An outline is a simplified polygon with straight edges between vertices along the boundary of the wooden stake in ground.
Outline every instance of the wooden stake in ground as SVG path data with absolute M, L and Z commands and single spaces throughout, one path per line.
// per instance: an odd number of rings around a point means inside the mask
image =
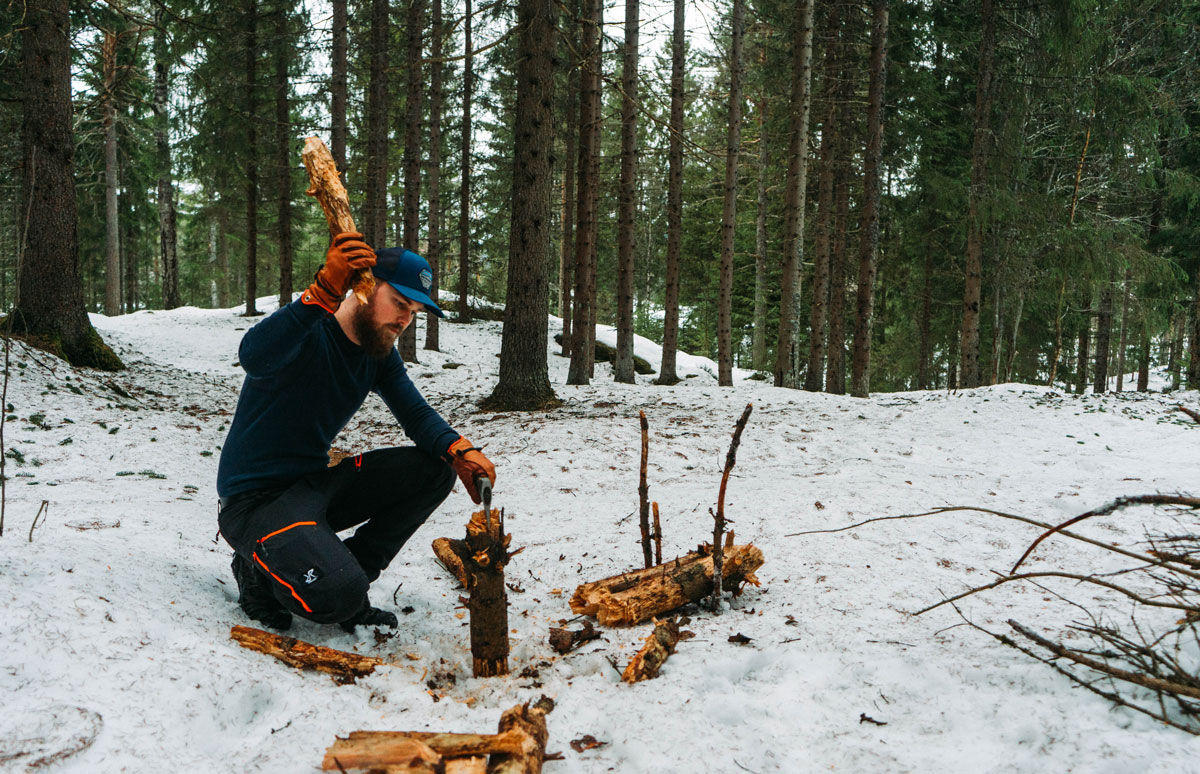
M 656 501 L 652 503 L 653 517 L 653 523 L 655 546 L 655 564 L 662 564 L 662 533 L 659 507 L 659 503 Z
M 669 655 L 673 653 L 680 638 L 680 631 L 677 622 L 673 618 L 655 622 L 655 627 L 640 650 L 633 658 L 622 674 L 622 680 L 630 684 L 656 677 Z
M 736 461 L 736 453 L 740 443 L 740 438 L 753 408 L 752 404 L 748 404 L 736 425 L 727 455 L 720 486 L 716 513 L 714 515 L 713 548 L 713 587 L 711 607 L 715 614 L 720 614 L 720 598 L 724 565 L 723 536 L 725 525 L 724 502 L 728 479 Z
M 272 656 L 288 665 L 299 669 L 321 671 L 343 679 L 352 680 L 372 673 L 377 666 L 386 663 L 381 659 L 315 645 L 290 637 L 282 636 L 251 627 L 235 626 L 231 630 L 231 638 L 243 647 Z
M 443 771 L 449 774 L 493 774 L 500 772 L 511 774 L 538 774 L 541 770 L 548 738 L 545 715 L 553 709 L 553 701 L 543 696 L 537 703 L 514 706 L 502 714 L 497 734 L 475 734 L 412 732 L 355 731 L 345 738 L 339 738 L 327 749 L 322 765 L 323 770 Z
M 641 455 L 639 493 L 639 516 L 644 563 L 643 567 L 648 568 L 652 566 L 647 473 L 648 449 L 648 422 L 644 411 L 639 412 L 641 431 Z
M 314 136 L 306 139 L 302 159 L 310 178 L 310 186 L 306 192 L 321 204 L 331 235 L 358 230 L 350 212 L 347 194 L 332 156 L 322 140 Z M 375 283 L 373 273 L 368 269 L 357 271 L 352 281 L 353 292 L 364 305 L 373 291 Z
M 575 591 L 570 601 L 572 612 L 593 616 L 604 626 L 626 626 L 638 624 L 673 611 L 691 602 L 697 602 L 711 594 L 713 587 L 712 548 L 706 545 L 685 556 L 647 569 L 641 569 L 581 585 Z M 751 544 L 724 546 L 724 569 L 722 586 L 725 591 L 736 592 L 743 583 L 760 585 L 753 573 L 765 562 L 761 550 Z

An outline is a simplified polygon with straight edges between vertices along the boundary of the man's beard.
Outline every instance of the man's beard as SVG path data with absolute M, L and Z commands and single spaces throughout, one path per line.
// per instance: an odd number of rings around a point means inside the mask
M 370 311 L 367 306 L 360 305 L 355 311 L 352 321 L 353 330 L 361 346 L 369 357 L 379 360 L 386 358 L 394 348 L 398 333 L 386 327 L 376 326 L 372 321 Z

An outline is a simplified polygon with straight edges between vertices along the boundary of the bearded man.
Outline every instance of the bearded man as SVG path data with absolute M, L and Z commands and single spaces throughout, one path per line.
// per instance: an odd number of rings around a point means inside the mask
M 416 253 L 396 247 L 373 251 L 356 232 L 337 234 L 312 285 L 300 297 L 251 328 L 242 339 L 238 354 L 246 375 L 218 468 L 219 522 L 221 534 L 234 550 L 232 568 L 239 592 L 238 604 L 249 618 L 276 629 L 288 629 L 294 614 L 319 623 L 338 624 L 351 633 L 356 625 L 396 627 L 396 614 L 370 605 L 368 589 L 411 536 L 450 493 L 456 472 L 476 504 L 481 500 L 475 482 L 485 476 L 494 484 L 495 467 L 473 444 L 451 428 L 418 392 L 393 344 L 419 311 L 445 316 L 428 293 L 433 277 L 428 263 Z M 330 444 L 371 392 L 378 393 L 415 446 L 373 449 L 328 467 Z M 366 304 L 353 295 L 345 298 L 355 272 L 370 269 L 378 281 Z M 336 533 L 357 526 L 344 541 Z

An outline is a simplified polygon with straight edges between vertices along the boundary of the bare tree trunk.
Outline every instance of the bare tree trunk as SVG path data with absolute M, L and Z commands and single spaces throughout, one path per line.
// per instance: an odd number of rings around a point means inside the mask
M 443 104 L 443 80 L 442 63 L 443 37 L 442 0 L 432 0 L 430 71 L 430 116 L 428 174 L 429 184 L 429 212 L 427 226 L 427 258 L 433 274 L 430 292 L 432 298 L 437 302 L 442 271 L 440 178 L 441 170 L 441 128 Z M 439 351 L 439 319 L 434 315 L 426 315 L 426 335 L 424 349 L 432 351 Z
M 947 389 L 952 392 L 957 390 L 959 385 L 958 373 L 959 359 L 959 350 L 960 338 L 957 336 L 951 336 L 948 358 L 947 359 Z
M 808 173 L 808 129 L 811 99 L 811 78 L 813 19 L 813 0 L 798 0 L 797 15 L 798 34 L 793 37 L 791 103 L 792 128 L 789 142 L 785 200 L 784 229 L 779 327 L 774 372 L 774 385 L 795 388 L 799 386 L 800 350 L 799 338 L 800 316 L 800 280 L 802 273 L 803 239 Z
M 1168 370 L 1171 375 L 1171 391 L 1179 390 L 1181 383 L 1181 368 L 1185 331 L 1187 327 L 1188 313 L 1186 309 L 1179 309 L 1172 318 L 1170 353 L 1168 359 Z
M 1018 290 L 1018 295 L 1017 304 L 1012 325 L 1012 332 L 1007 360 L 1004 370 L 1004 382 L 1011 382 L 1015 359 L 1018 353 L 1018 335 L 1023 313 L 1024 293 L 1024 286 Z
M 987 383 L 993 385 L 998 381 L 1001 364 L 1003 340 L 1003 321 L 1002 317 L 1003 303 L 1003 287 L 999 275 L 993 283 L 993 324 L 991 352 L 991 357 L 989 365 Z
M 1062 324 L 1066 282 L 1064 277 L 1060 282 L 1055 318 L 1055 344 L 1050 359 L 1050 371 L 1047 385 L 1053 387 L 1058 368 L 1058 363 L 1062 355 L 1063 345 L 1063 328 Z
M 580 133 L 578 167 L 577 216 L 574 293 L 571 354 L 567 384 L 581 385 L 590 383 L 594 353 L 594 316 L 595 292 L 594 255 L 596 251 L 597 227 L 596 213 L 600 117 L 600 27 L 602 20 L 602 4 L 597 0 L 584 0 L 585 9 L 581 23 L 581 68 Z
M 810 313 L 810 342 L 804 388 L 810 391 L 821 391 L 824 387 L 827 332 L 831 281 L 831 236 L 834 225 L 833 213 L 835 166 L 837 147 L 836 137 L 840 135 L 839 118 L 841 114 L 838 106 L 841 90 L 837 85 L 840 72 L 840 54 L 842 47 L 836 40 L 841 34 L 843 5 L 837 4 L 831 8 L 823 70 L 825 109 L 821 132 L 820 163 L 820 177 L 818 185 L 818 212 L 815 226 L 811 308 Z
M 118 34 L 105 30 L 101 46 L 101 50 L 104 90 L 103 103 L 105 206 L 105 238 L 106 254 L 104 311 L 107 316 L 118 316 L 121 312 L 120 227 L 118 208 L 119 173 L 118 165 L 115 92 L 116 84 L 116 60 L 118 44 Z
M 1088 366 L 1090 362 L 1089 350 L 1090 342 L 1091 313 L 1089 308 L 1085 313 L 1084 322 L 1079 333 L 1077 352 L 1077 380 L 1076 390 L 1080 395 L 1085 392 L 1088 380 Z
M 463 322 L 470 322 L 469 291 L 471 232 L 470 213 L 471 178 L 472 121 L 471 108 L 473 91 L 472 0 L 465 0 L 464 41 L 463 105 L 462 118 L 462 142 L 460 166 L 459 234 L 458 301 L 458 319 Z
M 1200 389 L 1200 269 L 1198 269 L 1195 284 L 1195 289 L 1191 313 L 1189 337 L 1189 360 L 1187 374 L 1187 383 L 1188 389 Z
M 546 353 L 548 334 L 547 304 L 549 297 L 550 201 L 553 173 L 549 150 L 553 144 L 554 127 L 552 107 L 556 56 L 556 6 L 554 0 L 520 0 L 517 11 L 518 49 L 511 220 L 507 287 L 499 382 L 483 406 L 495 410 L 536 410 L 557 402 L 548 378 Z
M 733 0 L 731 24 L 730 83 L 727 138 L 725 160 L 724 201 L 722 217 L 718 301 L 718 383 L 722 386 L 732 386 L 733 349 L 732 334 L 732 293 L 740 146 L 741 142 L 743 58 L 745 26 L 745 0 Z
M 1141 340 L 1138 372 L 1137 391 L 1142 392 L 1148 391 L 1152 345 L 1149 333 L 1143 320 L 1143 327 Z
M 344 177 L 346 165 L 346 145 L 347 129 L 346 124 L 347 102 L 347 57 L 348 39 L 347 0 L 332 0 L 332 44 L 331 67 L 331 154 L 344 183 Z
M 618 201 L 618 239 L 617 342 L 613 368 L 615 382 L 635 384 L 633 362 L 633 285 L 634 276 L 637 158 L 636 140 L 638 99 L 638 46 L 639 0 L 625 0 L 625 36 L 623 56 L 620 183 Z
M 765 95 L 761 91 L 755 104 L 758 127 L 758 167 L 755 240 L 755 276 L 752 327 L 751 363 L 754 370 L 761 371 L 766 369 L 767 259 L 767 240 L 766 225 L 768 204 L 767 189 L 769 150 L 765 134 L 767 105 Z M 760 49 L 759 62 L 761 67 L 766 59 L 765 40 Z
M 246 175 L 246 296 L 244 316 L 254 316 L 259 314 L 256 308 L 257 286 L 257 268 L 258 154 L 257 120 L 247 120 Z M 245 80 L 244 115 L 251 117 L 257 116 L 257 61 L 259 56 L 257 33 L 258 13 L 257 0 L 248 0 L 244 24 L 245 34 Z
M 407 51 L 404 148 L 403 153 L 403 229 L 402 244 L 406 249 L 420 253 L 419 226 L 421 198 L 421 126 L 423 114 L 423 72 L 422 63 L 424 0 L 409 0 L 406 24 L 406 47 Z M 400 355 L 405 362 L 417 363 L 417 326 L 413 323 L 400 334 L 398 345 Z
M 274 19 L 275 51 L 275 148 L 276 155 L 278 208 L 277 220 L 279 259 L 279 307 L 291 304 L 293 289 L 293 252 L 291 198 L 292 189 L 291 170 L 294 149 L 290 122 L 289 83 L 288 73 L 290 62 L 290 53 L 287 13 L 290 3 L 280 1 Z
M 131 313 L 138 310 L 140 300 L 139 287 L 139 279 L 140 260 L 135 248 L 134 221 L 130 195 L 127 193 L 119 196 L 121 228 L 121 270 L 123 275 L 122 286 L 122 306 L 125 313 Z M 128 170 L 127 165 L 122 167 L 123 189 L 128 192 L 130 188 L 130 183 L 127 177 Z
M 979 343 L 979 325 L 982 282 L 982 251 L 983 227 L 981 205 L 987 178 L 987 172 L 995 46 L 995 16 L 993 0 L 982 0 L 981 24 L 982 32 L 980 48 L 971 159 L 971 179 L 968 194 L 968 227 L 962 327 L 960 348 L 962 364 L 961 370 L 963 387 L 978 387 L 981 382 Z
M 64 356 L 72 365 L 114 370 L 125 367 L 99 337 L 87 317 L 78 259 L 77 212 L 73 162 L 75 145 L 72 130 L 70 55 L 70 22 L 67 0 L 46 0 L 28 5 L 21 31 L 20 97 L 22 105 L 21 141 L 22 151 L 22 211 L 27 219 L 20 252 L 17 299 L 6 321 L 6 330 L 29 337 L 30 343 Z
M 1117 375 L 1116 392 L 1123 391 L 1127 343 L 1127 335 L 1130 300 L 1130 292 L 1132 281 L 1132 269 L 1127 267 L 1122 292 L 1122 307 L 1119 334 L 1119 342 L 1117 356 Z
M 390 97 L 387 78 L 390 13 L 388 0 L 372 0 L 369 39 L 369 71 L 365 106 L 367 130 L 366 145 L 365 195 L 361 231 L 372 248 L 386 247 L 388 120 Z
M 580 86 L 579 33 L 578 17 L 580 12 L 580 0 L 571 0 L 566 19 L 563 24 L 566 36 L 569 62 L 566 93 L 564 97 L 562 126 L 564 139 L 563 174 L 561 205 L 561 234 L 559 272 L 558 311 L 562 320 L 561 351 L 563 356 L 570 356 L 572 338 L 572 291 L 574 271 L 577 142 L 579 137 L 578 116 L 578 94 Z
M 1093 386 L 1094 393 L 1102 393 L 1108 390 L 1108 379 L 1113 309 L 1113 283 L 1115 279 L 1111 274 L 1106 281 L 1101 292 L 1098 311 L 1095 359 L 1096 364 Z
M 888 10 L 887 0 L 873 0 L 867 126 L 867 143 L 864 161 L 864 202 L 861 216 L 857 305 L 851 380 L 851 394 L 857 397 L 867 397 L 869 393 L 872 326 L 874 310 L 874 290 L 877 268 L 880 232 L 880 210 L 881 188 L 880 168 L 882 152 L 882 105 L 886 74 L 886 57 Z
M 849 187 L 851 143 L 844 135 L 838 139 L 834 157 L 834 195 L 833 233 L 830 254 L 830 287 L 826 379 L 826 392 L 833 394 L 845 394 L 845 354 L 846 254 L 849 213 Z M 848 123 L 847 108 L 844 99 L 839 99 L 839 125 L 843 126 Z
M 682 181 L 683 159 L 682 146 L 683 118 L 684 44 L 686 14 L 684 0 L 674 0 L 673 12 L 671 93 L 669 127 L 667 214 L 667 234 L 663 345 L 660 373 L 656 384 L 671 385 L 679 381 L 676 370 L 679 310 L 680 265 L 682 218 Z
M 918 320 L 918 355 L 917 390 L 927 390 L 930 386 L 930 374 L 932 350 L 931 331 L 932 299 L 933 246 L 927 234 L 924 245 L 924 259 L 922 269 L 922 287 L 920 297 L 920 310 Z
M 162 7 L 156 7 L 154 18 L 155 30 L 154 54 L 155 58 L 154 102 L 155 124 L 155 139 L 157 152 L 158 182 L 159 247 L 163 274 L 163 305 L 165 309 L 173 309 L 181 305 L 177 251 L 176 204 L 169 137 L 168 86 L 168 53 L 165 16 Z

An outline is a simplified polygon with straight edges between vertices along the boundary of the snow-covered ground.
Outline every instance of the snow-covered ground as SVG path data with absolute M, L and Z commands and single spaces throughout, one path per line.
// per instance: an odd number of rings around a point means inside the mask
M 551 771 L 1200 772 L 1200 740 L 1109 704 L 965 624 L 949 607 L 916 618 L 909 613 L 1008 568 L 1038 530 L 969 511 L 880 523 L 828 535 L 789 534 L 950 505 L 978 505 L 1055 522 L 1124 494 L 1200 491 L 1200 427 L 1171 407 L 1198 404 L 1197 393 L 1066 396 L 1042 387 L 1007 385 L 961 392 L 882 394 L 866 400 L 777 389 L 739 374 L 736 389 L 717 387 L 710 362 L 681 357 L 679 386 L 617 385 L 603 363 L 590 387 L 565 386 L 567 360 L 551 355 L 551 378 L 563 407 L 539 414 L 482 414 L 474 408 L 497 379 L 500 323 L 442 324 L 442 353 L 422 352 L 410 372 L 431 403 L 497 462 L 496 505 L 504 507 L 515 544 L 526 547 L 510 564 L 511 677 L 473 679 L 457 590 L 428 549 L 433 537 L 459 535 L 472 507 L 459 486 L 377 583 L 372 600 L 400 614 L 400 627 L 390 639 L 299 621 L 289 633 L 311 642 L 378 655 L 395 664 L 351 685 L 292 669 L 230 641 L 230 626 L 249 623 L 236 606 L 227 546 L 216 537 L 215 466 L 241 382 L 236 345 L 250 322 L 231 310 L 184 309 L 92 319 L 130 368 L 115 375 L 75 370 L 46 355 L 14 346 L 7 398 L 8 500 L 0 549 L 0 770 L 314 772 L 335 737 L 357 729 L 494 731 L 501 710 L 545 693 L 558 702 L 549 720 Z M 707 538 L 731 431 L 746 402 L 754 403 L 725 503 L 739 541 L 753 541 L 767 556 L 760 580 L 719 616 L 691 610 L 691 632 L 656 680 L 629 687 L 617 674 L 650 627 L 616 630 L 564 657 L 547 644 L 548 627 L 572 616 L 567 601 L 575 585 L 639 565 L 637 498 L 640 409 L 650 418 L 650 497 L 661 503 L 667 554 L 683 553 Z M 1038 589 L 1008 586 L 963 601 L 963 614 L 997 631 L 1009 617 L 1057 637 L 1077 613 Z M 381 403 L 371 398 L 337 445 L 357 449 L 405 442 Z M 1140 508 L 1080 526 L 1082 533 L 1128 545 L 1164 523 L 1166 516 Z M 1108 560 L 1083 544 L 1051 540 L 1034 554 L 1041 567 L 1096 567 Z M 569 741 L 590 734 L 605 745 L 576 754 Z M 1094 591 L 1057 586 L 1079 602 L 1101 605 Z M 1104 603 L 1118 619 L 1129 610 L 1110 598 Z M 639 345 L 639 353 L 656 364 L 655 347 Z

